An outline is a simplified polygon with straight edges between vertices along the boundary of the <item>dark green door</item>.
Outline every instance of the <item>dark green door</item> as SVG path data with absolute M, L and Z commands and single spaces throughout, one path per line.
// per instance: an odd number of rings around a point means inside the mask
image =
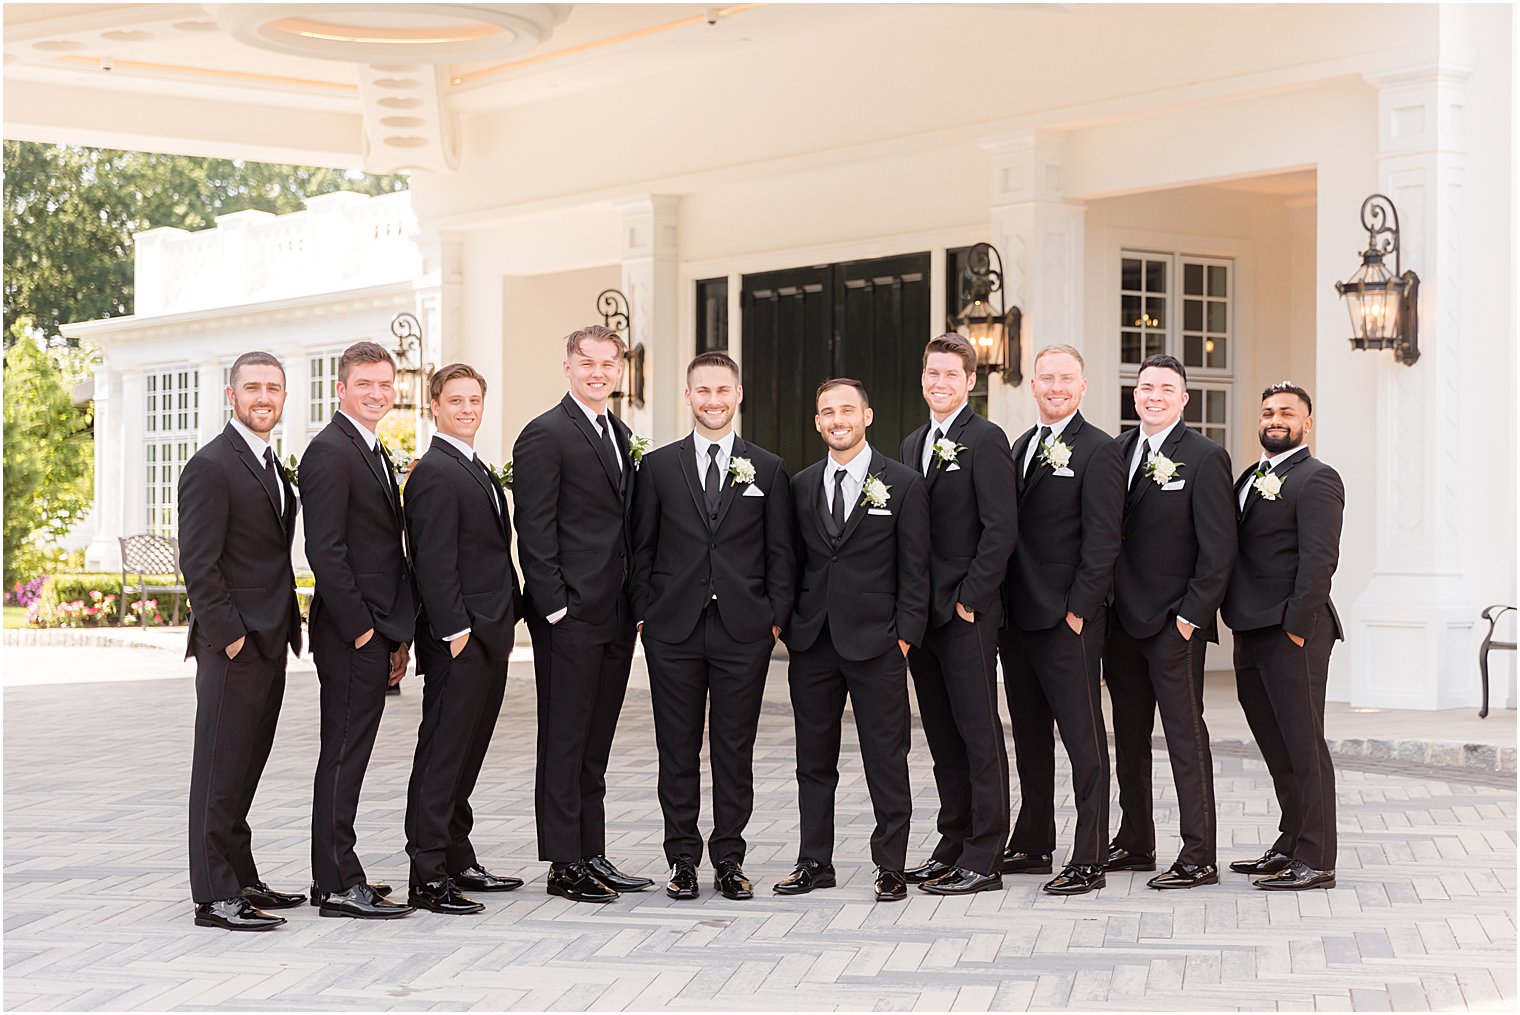
M 741 369 L 745 395 L 741 423 L 744 436 L 779 454 L 792 474 L 821 457 L 825 450 L 813 426 L 815 387 L 830 376 L 852 376 L 865 383 L 876 419 L 867 436 L 875 448 L 894 458 L 902 438 L 925 414 L 919 383 L 921 349 L 929 337 L 929 253 L 744 275 L 742 291 L 743 362 Z

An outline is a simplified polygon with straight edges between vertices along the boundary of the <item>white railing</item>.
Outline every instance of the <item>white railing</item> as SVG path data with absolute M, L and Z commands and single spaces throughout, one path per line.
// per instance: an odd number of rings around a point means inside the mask
M 344 191 L 308 199 L 304 211 L 278 216 L 253 210 L 217 217 L 215 228 L 192 233 L 166 227 L 135 234 L 135 313 L 139 316 L 156 316 L 371 287 L 415 278 L 421 269 L 421 254 L 412 236 L 416 227 L 408 192 L 371 197 Z

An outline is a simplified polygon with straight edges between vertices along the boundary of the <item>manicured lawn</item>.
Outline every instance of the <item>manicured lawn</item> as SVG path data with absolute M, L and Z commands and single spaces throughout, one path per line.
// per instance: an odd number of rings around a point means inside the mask
M 3 628 L 8 629 L 16 629 L 26 627 L 25 620 L 26 608 L 19 606 L 3 606 L 4 616 Z

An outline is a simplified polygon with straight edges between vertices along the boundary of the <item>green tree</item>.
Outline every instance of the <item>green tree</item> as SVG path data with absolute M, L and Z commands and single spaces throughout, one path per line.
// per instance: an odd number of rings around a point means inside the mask
M 154 227 L 175 227 L 194 231 L 212 226 L 217 215 L 252 209 L 281 214 L 301 209 L 303 198 L 345 189 L 371 195 L 407 189 L 404 176 L 379 177 L 341 170 L 8 141 L 3 142 L 4 330 L 6 347 L 15 340 L 17 321 L 28 317 L 48 342 L 58 342 L 59 324 L 131 314 L 133 273 L 132 233 Z
M 59 536 L 80 520 L 89 509 L 93 494 L 93 443 L 90 437 L 90 415 L 74 408 L 68 379 L 55 352 L 40 345 L 29 319 L 22 317 L 13 324 L 3 362 L 4 580 L 7 587 L 16 579 L 15 562 L 33 547 L 37 536 Z

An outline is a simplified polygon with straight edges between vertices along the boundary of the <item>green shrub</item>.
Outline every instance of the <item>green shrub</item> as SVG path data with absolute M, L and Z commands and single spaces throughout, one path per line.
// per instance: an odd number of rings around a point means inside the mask
M 123 599 L 128 623 L 139 624 L 138 595 L 130 584 L 124 596 L 120 573 L 83 572 L 51 575 L 44 583 L 38 600 L 28 611 L 28 624 L 40 627 L 99 627 L 122 623 Z M 147 605 L 149 627 L 172 623 L 175 601 L 179 600 L 181 623 L 189 616 L 184 594 L 149 593 Z M 149 584 L 171 584 L 172 576 L 150 576 Z

